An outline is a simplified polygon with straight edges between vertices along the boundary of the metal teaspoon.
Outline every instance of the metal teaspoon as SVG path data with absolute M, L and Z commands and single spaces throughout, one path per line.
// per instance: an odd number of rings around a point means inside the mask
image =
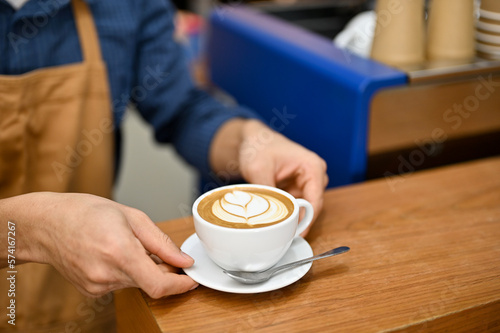
M 266 281 L 274 275 L 284 270 L 293 268 L 316 260 L 325 258 L 336 255 L 341 254 L 350 250 L 350 247 L 343 246 L 328 251 L 324 253 L 308 258 L 300 260 L 290 263 L 286 264 L 276 267 L 272 267 L 266 270 L 258 272 L 231 271 L 225 270 L 223 272 L 232 278 L 242 283 L 247 284 L 254 284 L 261 283 Z

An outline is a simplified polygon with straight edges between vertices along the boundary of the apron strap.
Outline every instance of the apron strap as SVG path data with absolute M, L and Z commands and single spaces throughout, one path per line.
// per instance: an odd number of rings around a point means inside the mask
M 76 26 L 82 51 L 83 61 L 86 62 L 90 61 L 91 62 L 101 61 L 102 57 L 98 36 L 91 11 L 87 4 L 82 0 L 72 0 L 71 3 L 72 3 Z

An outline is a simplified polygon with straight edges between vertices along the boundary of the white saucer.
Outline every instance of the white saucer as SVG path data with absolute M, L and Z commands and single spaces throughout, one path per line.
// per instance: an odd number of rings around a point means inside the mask
M 275 290 L 289 285 L 297 281 L 305 275 L 311 267 L 312 263 L 305 264 L 301 266 L 285 271 L 274 276 L 269 280 L 260 284 L 248 285 L 237 282 L 222 272 L 224 270 L 214 263 L 207 255 L 197 235 L 193 234 L 181 245 L 181 250 L 188 254 L 195 260 L 195 264 L 189 268 L 184 268 L 185 273 L 198 283 L 209 288 L 221 291 L 233 293 L 248 294 L 265 292 Z M 290 248 L 281 260 L 276 264 L 279 265 L 306 258 L 312 256 L 313 252 L 308 242 L 304 239 L 300 237 L 296 237 L 291 244 Z

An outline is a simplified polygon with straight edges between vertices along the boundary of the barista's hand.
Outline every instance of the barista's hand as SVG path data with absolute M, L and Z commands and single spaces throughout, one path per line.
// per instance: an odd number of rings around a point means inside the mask
M 13 198 L 9 203 L 16 206 L 15 200 L 26 202 L 32 212 L 44 212 L 32 214 L 32 219 L 18 220 L 18 228 L 22 230 L 19 236 L 25 239 L 22 259 L 51 264 L 84 294 L 93 297 L 101 296 L 111 291 L 128 287 L 139 287 L 154 298 L 186 292 L 196 287 L 197 283 L 187 276 L 176 274 L 176 267 L 189 267 L 194 263 L 193 259 L 183 253 L 179 249 L 143 212 L 100 197 L 84 194 L 33 193 Z M 165 263 L 156 264 L 149 255 L 154 254 Z
M 304 198 L 312 204 L 314 209 L 314 220 L 319 214 L 323 205 L 323 194 L 328 182 L 325 161 L 313 152 L 290 140 L 256 120 L 233 119 L 224 124 L 219 130 L 213 140 L 210 153 L 211 166 L 215 173 L 226 178 L 236 179 L 242 176 L 247 182 L 279 187 L 287 191 L 297 198 Z M 301 235 L 306 236 L 309 229 Z
M 242 176 L 249 182 L 273 186 L 283 189 L 298 198 L 303 198 L 309 201 L 314 208 L 314 220 L 318 216 L 323 206 L 323 195 L 328 182 L 328 177 L 326 173 L 326 162 L 313 152 L 290 140 L 259 122 L 254 120 L 247 120 L 243 132 L 244 140 L 240 148 L 239 163 Z M 301 235 L 305 236 L 309 230 L 309 228 Z

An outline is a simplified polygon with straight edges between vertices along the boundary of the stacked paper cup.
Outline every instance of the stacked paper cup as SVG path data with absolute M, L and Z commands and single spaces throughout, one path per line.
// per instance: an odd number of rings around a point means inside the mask
M 480 8 L 480 16 L 476 26 L 476 47 L 477 55 L 480 57 L 493 60 L 500 60 L 500 0 L 482 0 Z
M 430 62 L 437 63 L 441 62 L 446 63 L 470 61 L 475 57 L 474 40 L 474 5 L 473 0 L 431 0 L 428 20 L 427 43 L 427 58 Z M 493 0 L 500 2 L 500 0 Z
M 377 0 L 376 7 L 377 19 L 371 53 L 371 58 L 396 67 L 421 64 L 425 58 L 424 7 L 424 0 Z

